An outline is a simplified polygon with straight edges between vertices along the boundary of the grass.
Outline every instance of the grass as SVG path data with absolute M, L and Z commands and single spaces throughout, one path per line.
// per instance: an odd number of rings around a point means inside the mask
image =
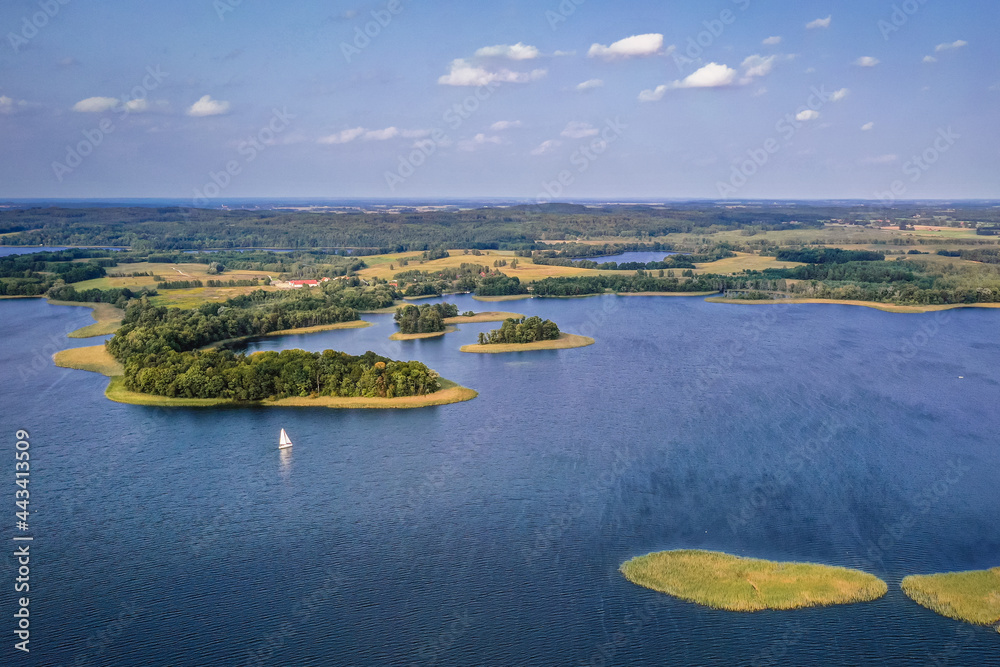
M 393 341 L 407 341 L 427 339 L 441 337 L 448 333 L 452 333 L 458 330 L 457 327 L 451 326 L 447 326 L 444 331 L 427 333 L 409 334 L 395 333 L 388 338 Z
M 563 332 L 557 340 L 549 340 L 523 344 L 466 345 L 459 348 L 463 352 L 471 353 L 492 354 L 529 351 L 567 349 L 589 346 L 595 343 L 594 338 L 570 334 Z
M 905 594 L 917 603 L 943 616 L 977 625 L 995 625 L 1000 633 L 1000 567 L 988 570 L 909 576 L 904 578 L 901 583 L 901 587 Z
M 105 303 L 90 303 L 49 300 L 48 303 L 55 305 L 88 307 L 92 309 L 92 316 L 97 321 L 93 324 L 83 327 L 68 334 L 68 338 L 85 338 L 113 334 L 120 326 L 125 313 L 111 304 Z
M 757 300 L 731 299 L 721 297 L 707 298 L 707 302 L 740 305 L 765 305 L 788 304 L 831 304 L 866 307 L 892 313 L 911 314 L 918 314 L 942 311 L 960 308 L 1000 308 L 1000 303 L 961 304 L 943 305 L 911 306 L 872 302 L 849 300 L 823 299 L 811 299 L 805 298 L 797 299 Z
M 445 318 L 445 324 L 485 323 L 488 322 L 502 322 L 508 319 L 520 319 L 525 317 L 524 315 L 517 313 L 498 311 L 485 312 L 479 313 L 472 316 L 462 316 Z
M 632 583 L 712 608 L 730 611 L 751 612 L 769 609 L 782 610 L 870 601 L 882 597 L 888 590 L 886 583 L 871 574 L 841 567 L 802 563 L 784 563 L 739 557 L 719 552 L 695 550 L 678 550 L 654 553 L 631 559 L 621 566 L 620 571 Z
M 318 407 L 344 409 L 410 409 L 450 404 L 472 400 L 478 396 L 478 392 L 443 378 L 439 380 L 442 388 L 433 394 L 389 399 L 379 398 L 308 397 L 243 403 L 227 399 L 172 398 L 134 392 L 125 388 L 122 376 L 123 368 L 107 351 L 104 345 L 71 349 L 56 353 L 53 358 L 57 366 L 98 373 L 110 377 L 111 381 L 105 392 L 106 397 L 115 402 L 144 406 L 167 407 L 271 406 L 276 407 Z

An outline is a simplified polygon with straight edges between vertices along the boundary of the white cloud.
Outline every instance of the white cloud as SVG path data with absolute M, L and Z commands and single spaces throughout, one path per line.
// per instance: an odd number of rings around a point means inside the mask
M 807 109 L 800 112 L 796 115 L 796 120 L 803 122 L 815 120 L 820 117 L 820 113 L 817 111 L 811 109 Z
M 755 54 L 746 58 L 741 65 L 744 70 L 744 76 L 748 79 L 767 75 L 772 70 L 775 63 L 777 62 L 778 56 L 774 55 L 765 57 Z
M 958 40 L 951 43 L 943 43 L 936 46 L 935 51 L 940 52 L 957 49 L 961 48 L 968 45 L 968 42 L 964 40 Z
M 472 151 L 478 148 L 491 145 L 500 145 L 504 141 L 498 136 L 490 136 L 483 133 L 478 133 L 470 140 L 465 140 L 458 143 L 459 150 L 466 151 Z
M 664 35 L 657 33 L 635 35 L 615 42 L 608 46 L 596 43 L 591 46 L 588 53 L 589 57 L 600 57 L 607 60 L 624 59 L 636 57 L 646 57 L 659 54 L 663 51 Z
M 829 99 L 834 102 L 838 102 L 844 100 L 850 93 L 849 89 L 845 88 L 842 88 L 838 90 L 831 93 Z
M 879 59 L 869 56 L 863 56 L 856 60 L 854 64 L 861 67 L 874 67 L 880 63 Z
M 557 140 L 547 140 L 531 151 L 531 155 L 538 156 L 543 155 L 560 146 L 561 142 Z
M 600 79 L 590 79 L 579 84 L 574 88 L 578 91 L 582 92 L 602 87 L 604 86 L 604 81 Z
M 33 106 L 25 100 L 16 100 L 7 96 L 0 96 L 0 114 L 5 115 L 13 115 L 29 109 Z
M 226 114 L 230 108 L 230 102 L 214 100 L 208 95 L 204 95 L 188 109 L 187 115 L 195 117 L 202 117 Z
M 481 86 L 496 82 L 507 83 L 524 83 L 541 79 L 548 73 L 546 69 L 537 69 L 527 73 L 515 72 L 505 69 L 492 71 L 482 66 L 475 65 L 463 59 L 456 59 L 451 64 L 449 73 L 440 77 L 438 83 L 442 85 L 459 86 Z
M 500 57 L 518 61 L 536 59 L 540 54 L 538 48 L 520 43 L 512 45 L 498 45 L 481 48 L 474 54 L 479 57 Z
M 777 45 L 782 42 L 782 36 L 772 36 L 763 40 L 762 44 L 770 46 Z
M 936 57 L 929 55 L 925 55 L 922 61 L 922 62 L 926 64 L 930 64 L 938 62 Z
M 117 98 L 107 97 L 90 97 L 76 103 L 72 108 L 73 111 L 84 113 L 103 113 L 117 107 L 120 103 Z
M 566 51 L 558 50 L 553 53 L 553 56 L 558 57 L 575 56 L 577 51 Z
M 495 132 L 502 131 L 515 128 L 519 128 L 523 125 L 522 121 L 497 121 L 491 125 L 490 129 Z
M 642 90 L 639 96 L 639 100 L 645 102 L 653 102 L 661 100 L 667 91 L 672 89 L 695 88 L 711 88 L 729 86 L 736 80 L 737 71 L 723 64 L 718 64 L 713 62 L 704 66 L 684 79 L 668 84 L 660 85 L 653 89 Z M 742 83 L 748 82 L 750 78 L 746 78 Z
M 873 129 L 875 125 L 875 123 L 873 122 L 869 122 L 861 126 L 861 130 L 864 131 L 869 131 Z
M 369 130 L 364 133 L 363 139 L 367 141 L 375 140 L 376 141 L 385 141 L 400 136 L 400 130 L 396 127 L 392 126 L 387 128 L 378 130 Z
M 572 139 L 579 139 L 597 135 L 600 131 L 587 122 L 573 121 L 568 123 L 565 129 L 561 132 L 561 136 Z
M 427 137 L 432 134 L 432 130 L 422 129 L 416 129 L 414 130 L 401 130 L 399 133 L 400 136 L 404 138 L 411 138 L 418 139 Z
M 832 15 L 828 16 L 829 17 L 817 19 L 806 24 L 806 28 L 809 29 L 827 28 L 831 25 L 832 19 Z
M 353 141 L 365 134 L 366 130 L 362 127 L 347 129 L 335 134 L 326 136 L 319 139 L 317 143 L 324 144 L 345 144 Z
M 894 154 L 887 154 L 885 155 L 870 157 L 860 160 L 861 164 L 880 165 L 890 164 L 899 160 L 898 156 Z
M 133 99 L 125 103 L 125 108 L 128 112 L 135 113 L 140 113 L 149 110 L 148 100 L 144 99 Z

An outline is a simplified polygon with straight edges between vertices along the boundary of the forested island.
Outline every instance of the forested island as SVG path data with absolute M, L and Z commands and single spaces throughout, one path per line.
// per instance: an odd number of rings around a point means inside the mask
M 583 347 L 594 344 L 595 339 L 561 332 L 556 324 L 550 320 L 543 320 L 537 316 L 532 317 L 506 318 L 500 328 L 486 333 L 479 333 L 478 344 L 462 346 L 461 351 L 465 352 L 490 354 L 512 352 L 565 349 Z
M 458 307 L 452 304 L 443 303 L 439 304 L 414 306 L 410 304 L 396 309 L 394 319 L 399 327 L 399 333 L 403 335 L 418 335 L 440 333 L 444 333 L 446 329 L 445 318 L 458 317 Z

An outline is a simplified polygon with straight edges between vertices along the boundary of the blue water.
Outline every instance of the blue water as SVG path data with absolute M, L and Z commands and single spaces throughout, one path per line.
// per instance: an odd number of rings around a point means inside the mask
M 656 262 L 662 262 L 668 256 L 678 254 L 671 252 L 661 251 L 659 252 L 628 252 L 620 254 L 598 257 L 578 258 L 597 262 L 598 263 L 615 262 L 619 263 L 632 262 L 639 262 L 643 263 Z
M 52 252 L 70 249 L 66 247 L 46 246 L 0 246 L 0 257 L 4 257 L 14 255 L 20 255 L 44 252 Z M 124 248 L 102 248 L 107 249 L 120 250 Z
M 682 299 L 608 296 L 581 300 L 529 300 L 485 305 L 553 318 L 566 331 L 592 335 L 598 343 L 582 349 L 494 356 L 461 354 L 457 349 L 493 325 L 468 325 L 440 339 L 391 343 L 392 316 L 369 316 L 374 328 L 268 339 L 251 348 L 339 349 L 421 359 L 446 376 L 481 392 L 473 402 L 412 411 L 338 411 L 311 409 L 168 410 L 115 404 L 103 398 L 104 377 L 52 367 L 47 357 L 63 347 L 93 344 L 63 335 L 92 321 L 87 310 L 24 300 L 1 302 L 5 473 L 13 478 L 13 432 L 23 427 L 32 433 L 31 654 L 16 664 L 169 665 L 808 665 L 927 664 L 944 655 L 955 665 L 997 665 L 1000 634 L 940 617 L 904 598 L 897 584 L 907 574 L 1000 566 L 1000 518 L 996 510 L 1000 345 L 995 340 L 1000 311 L 966 310 L 940 315 L 897 315 L 848 306 L 732 306 Z M 875 603 L 788 612 L 730 614 L 683 602 L 628 584 L 616 570 L 625 559 L 651 551 L 685 547 L 864 568 L 888 580 L 889 594 Z M 0 598 L 9 641 L 14 603 L 10 582 Z M 297 445 L 285 456 L 276 450 L 277 433 L 284 426 Z M 0 559 L 0 580 L 13 582 L 12 558 Z M 485 308 L 463 295 L 449 298 L 463 310 Z M 1 534 L 10 543 L 12 515 Z

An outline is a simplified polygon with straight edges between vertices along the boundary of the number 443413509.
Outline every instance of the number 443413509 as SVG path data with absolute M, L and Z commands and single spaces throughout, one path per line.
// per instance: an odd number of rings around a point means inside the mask
M 16 499 L 15 504 L 20 511 L 16 512 L 17 526 L 22 531 L 28 531 L 28 519 L 29 515 L 28 508 L 30 496 L 28 489 L 30 474 L 30 463 L 29 444 L 27 438 L 28 434 L 24 431 L 18 431 L 17 436 L 19 440 L 16 445 L 16 479 L 15 483 L 18 488 L 15 493 Z

